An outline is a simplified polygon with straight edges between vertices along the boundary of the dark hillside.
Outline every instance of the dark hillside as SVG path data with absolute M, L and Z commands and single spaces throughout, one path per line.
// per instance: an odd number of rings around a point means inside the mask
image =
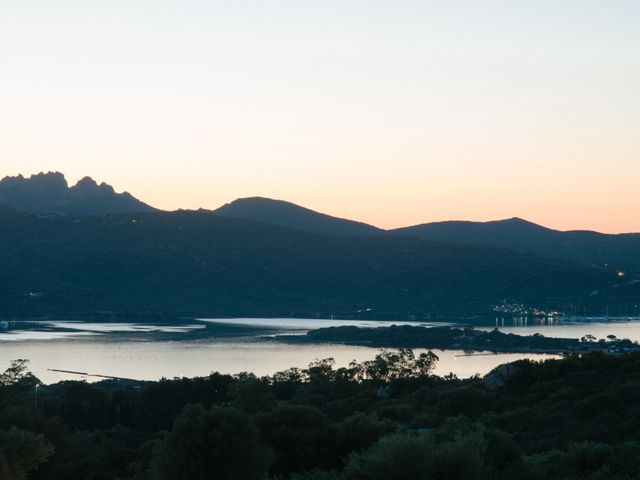
M 483 314 L 505 297 L 544 306 L 585 302 L 593 304 L 626 300 L 611 295 L 618 292 L 633 296 L 633 287 L 614 288 L 620 281 L 616 271 L 545 259 L 491 247 L 448 245 L 407 237 L 349 237 L 318 235 L 199 212 L 156 213 L 94 217 L 65 217 L 41 218 L 4 211 L 0 217 L 0 300 L 4 315 L 41 315 L 50 313 L 110 311 L 125 312 L 166 312 L 184 314 L 232 316 L 241 315 L 266 316 L 331 316 L 383 318 L 428 317 L 433 314 Z
M 543 257 L 563 259 L 581 262 L 613 265 L 623 268 L 640 268 L 640 234 L 606 234 L 590 231 L 562 231 L 554 230 L 517 218 L 488 222 L 475 222 L 453 221 L 430 223 L 397 229 L 390 232 L 394 234 L 414 236 L 427 240 L 466 245 L 487 245 L 535 254 Z

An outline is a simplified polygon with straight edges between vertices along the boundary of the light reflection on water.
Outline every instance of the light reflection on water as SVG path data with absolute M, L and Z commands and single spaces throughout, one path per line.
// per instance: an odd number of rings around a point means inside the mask
M 0 365 L 6 365 L 12 358 L 30 358 L 30 367 L 36 376 L 48 384 L 67 379 L 78 379 L 82 377 L 46 370 L 55 369 L 83 371 L 88 373 L 149 380 L 184 376 L 189 377 L 207 375 L 214 371 L 225 373 L 253 372 L 258 375 L 266 375 L 292 367 L 305 368 L 312 360 L 333 357 L 337 367 L 346 366 L 351 360 L 363 361 L 372 359 L 379 350 L 374 348 L 328 344 L 311 345 L 305 344 L 288 344 L 272 341 L 221 341 L 217 340 L 144 342 L 134 341 L 110 341 L 106 338 L 74 339 L 51 342 L 13 342 L 0 346 Z M 435 351 L 440 358 L 435 373 L 442 375 L 452 372 L 461 377 L 486 373 L 499 364 L 523 358 L 520 354 L 490 355 L 456 357 L 464 352 L 450 350 L 446 351 Z M 535 359 L 554 358 L 550 355 L 528 355 Z M 416 354 L 424 351 L 416 348 Z M 89 381 L 99 380 L 89 377 Z
M 521 335 L 531 335 L 538 333 L 548 337 L 565 338 L 581 338 L 588 334 L 594 335 L 598 340 L 605 339 L 609 335 L 614 335 L 620 339 L 627 339 L 640 342 L 640 321 L 635 318 L 623 320 L 608 321 L 600 318 L 591 320 L 587 319 L 582 320 L 578 319 L 557 320 L 547 319 L 537 320 L 517 318 L 495 318 L 495 324 L 479 326 L 475 328 L 486 330 L 497 328 L 501 331 Z
M 276 341 L 266 336 L 286 332 L 304 333 L 305 329 L 336 325 L 383 326 L 394 324 L 408 324 L 435 325 L 418 322 L 377 322 L 329 320 L 273 319 L 234 319 L 193 321 L 174 325 L 122 323 L 81 323 L 77 322 L 15 323 L 0 332 L 0 370 L 13 359 L 24 358 L 31 360 L 30 369 L 42 380 L 48 383 L 81 377 L 47 370 L 52 369 L 81 371 L 96 374 L 148 380 L 207 375 L 213 371 L 232 374 L 248 370 L 262 376 L 292 367 L 304 368 L 315 358 L 335 358 L 337 367 L 346 366 L 352 359 L 360 362 L 374 358 L 379 349 L 362 346 L 351 346 L 331 344 L 288 344 Z M 579 338 L 589 333 L 601 339 L 612 333 L 620 338 L 640 339 L 639 322 L 617 322 L 613 323 L 578 323 L 551 325 L 506 325 L 501 330 L 527 335 L 538 332 L 548 336 Z M 440 358 L 436 370 L 436 374 L 443 375 L 452 372 L 461 377 L 484 374 L 500 364 L 523 358 L 541 359 L 556 358 L 552 355 L 530 354 L 509 354 L 460 356 L 462 351 L 435 351 Z M 226 332 L 223 338 L 210 329 L 229 327 L 230 322 L 237 333 Z M 88 382 L 98 380 L 94 377 L 87 377 Z M 490 329 L 494 326 L 485 324 L 484 328 Z M 15 341 L 6 341 L 9 336 Z
M 203 319 L 198 320 L 209 323 L 272 328 L 298 330 L 308 330 L 329 327 L 352 326 L 371 328 L 386 327 L 393 325 L 436 326 L 454 325 L 452 323 L 438 322 L 398 321 L 349 320 L 331 319 L 308 319 L 286 318 L 245 318 L 223 319 Z
M 51 340 L 83 336 L 93 336 L 108 333 L 132 333 L 136 332 L 151 333 L 155 332 L 168 333 L 183 333 L 206 328 L 206 325 L 165 325 L 122 323 L 103 323 L 68 321 L 46 321 L 42 322 L 7 322 L 0 331 L 0 341 Z

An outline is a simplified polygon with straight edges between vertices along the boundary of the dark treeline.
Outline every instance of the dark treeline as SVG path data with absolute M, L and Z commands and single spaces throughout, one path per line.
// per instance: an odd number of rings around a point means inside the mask
M 27 372 L 26 361 L 15 361 L 0 377 L 0 479 L 244 479 L 320 480 L 435 479 L 631 479 L 640 477 L 640 352 L 617 356 L 595 353 L 539 363 L 522 359 L 483 378 L 436 377 L 430 373 L 438 357 L 430 353 L 417 356 L 406 350 L 381 352 L 374 360 L 337 369 L 331 360 L 317 360 L 305 369 L 293 368 L 262 379 L 248 373 L 232 376 L 215 373 L 203 378 L 165 380 L 139 384 L 66 382 L 45 386 Z M 499 374 L 503 382 L 492 381 Z

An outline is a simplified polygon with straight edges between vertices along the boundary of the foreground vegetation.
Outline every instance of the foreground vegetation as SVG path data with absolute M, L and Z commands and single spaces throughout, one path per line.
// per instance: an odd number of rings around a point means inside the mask
M 640 477 L 640 352 L 616 356 L 596 352 L 542 363 L 522 360 L 500 370 L 505 384 L 498 388 L 486 378 L 435 377 L 430 373 L 438 357 L 430 353 L 415 357 L 411 350 L 383 351 L 372 361 L 335 369 L 332 360 L 317 360 L 306 369 L 290 369 L 262 379 L 249 374 L 232 376 L 215 373 L 203 378 L 165 380 L 140 384 L 109 382 L 96 383 L 66 382 L 45 386 L 27 372 L 27 362 L 15 361 L 0 377 L 0 478 L 5 479 L 257 479 L 307 480 L 448 479 L 631 479 Z

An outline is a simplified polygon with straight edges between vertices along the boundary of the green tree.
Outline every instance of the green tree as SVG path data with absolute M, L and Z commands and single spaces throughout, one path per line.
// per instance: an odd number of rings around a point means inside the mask
M 553 480 L 585 480 L 624 480 L 640 478 L 640 444 L 636 442 L 626 442 L 615 446 L 591 442 L 582 442 L 580 443 L 570 443 L 565 449 L 555 449 L 529 457 L 529 463 L 534 467 L 537 477 Z
M 155 480 L 210 480 L 216 478 L 228 480 L 258 480 L 265 476 L 272 457 L 271 452 L 261 443 L 259 432 L 252 420 L 235 409 L 215 407 L 207 410 L 198 405 L 190 405 L 176 418 L 171 432 L 167 435 L 152 461 L 152 475 Z
M 45 440 L 43 436 L 15 428 L 0 431 L 0 478 L 4 480 L 25 480 L 30 472 L 34 471 L 42 464 L 46 462 L 53 452 L 53 447 Z
M 483 436 L 477 433 L 455 435 L 450 441 L 435 443 L 433 435 L 411 436 L 399 434 L 384 437 L 368 450 L 351 455 L 345 470 L 347 480 L 425 480 L 450 479 L 483 480 L 489 478 L 490 469 L 485 462 L 486 445 Z
M 430 478 L 426 474 L 430 466 L 430 454 L 431 446 L 426 437 L 413 437 L 400 434 L 396 434 L 383 438 L 368 450 L 351 455 L 345 470 L 346 477 L 351 480 L 418 480 Z
M 271 378 L 273 394 L 280 399 L 288 399 L 292 397 L 305 379 L 305 375 L 301 369 L 294 367 L 275 373 Z
M 335 453 L 334 428 L 326 415 L 316 408 L 304 406 L 286 406 L 278 408 L 271 412 L 259 415 L 257 419 L 264 441 L 275 451 L 276 459 L 270 473 L 281 475 L 297 472 L 304 472 L 315 468 L 324 469 L 334 468 L 338 464 Z
M 335 364 L 335 360 L 332 358 L 318 360 L 316 359 L 310 363 L 307 369 L 303 370 L 303 372 L 306 376 L 309 382 L 313 384 L 317 384 L 321 385 L 330 382 L 334 377 L 334 372 L 333 368 Z
M 276 399 L 272 391 L 268 380 L 258 378 L 252 374 L 239 374 L 237 381 L 230 386 L 229 393 L 232 405 L 247 414 L 253 414 L 268 411 L 274 408 L 276 404 Z
M 345 459 L 350 454 L 354 452 L 358 452 L 373 445 L 380 438 L 394 432 L 397 428 L 395 424 L 388 419 L 380 420 L 376 416 L 367 415 L 361 412 L 357 412 L 344 420 L 338 425 L 336 433 L 336 444 L 339 455 Z

